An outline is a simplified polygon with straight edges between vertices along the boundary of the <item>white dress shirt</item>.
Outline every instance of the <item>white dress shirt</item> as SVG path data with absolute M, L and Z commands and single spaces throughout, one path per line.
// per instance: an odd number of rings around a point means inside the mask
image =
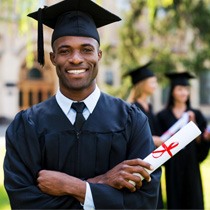
M 77 101 L 74 101 L 66 97 L 58 90 L 55 97 L 57 102 L 64 113 L 70 121 L 73 125 L 74 124 L 76 116 L 76 112 L 75 110 L 71 108 L 72 103 Z M 84 110 L 83 111 L 83 116 L 84 116 L 86 120 L 93 111 L 99 99 L 101 93 L 97 85 L 95 89 L 85 100 L 81 101 L 84 102 L 86 106 Z M 92 193 L 88 182 L 86 182 L 86 191 L 84 205 L 83 204 L 83 209 L 88 210 L 94 210 L 95 208 L 92 196 Z

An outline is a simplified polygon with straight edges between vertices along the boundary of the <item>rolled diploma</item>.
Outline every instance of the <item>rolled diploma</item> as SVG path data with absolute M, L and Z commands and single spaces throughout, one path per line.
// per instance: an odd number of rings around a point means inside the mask
M 168 160 L 172 157 L 187 145 L 198 136 L 202 133 L 201 132 L 197 126 L 191 120 L 188 124 L 183 127 L 169 139 L 160 146 L 145 158 L 144 161 L 149 163 L 153 166 L 153 170 L 144 169 L 150 174 L 162 165 Z M 144 178 L 138 173 L 132 173 L 135 175 L 141 177 L 142 181 Z M 135 186 L 136 183 L 131 180 L 128 181 Z
M 181 118 L 175 123 L 165 132 L 164 133 L 160 138 L 165 142 L 167 140 L 173 135 L 180 129 L 185 125 L 187 124 L 189 120 L 189 116 L 187 112 L 184 112 Z

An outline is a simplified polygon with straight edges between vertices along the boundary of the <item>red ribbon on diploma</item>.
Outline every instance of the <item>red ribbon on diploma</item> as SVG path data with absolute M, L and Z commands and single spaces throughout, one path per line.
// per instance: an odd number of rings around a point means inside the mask
M 173 142 L 167 147 L 164 142 L 161 146 L 165 149 L 160 150 L 156 150 L 152 152 L 152 155 L 154 158 L 158 158 L 164 154 L 164 152 L 168 152 L 168 154 L 172 157 L 173 156 L 171 152 L 171 150 L 179 145 L 179 143 L 177 142 Z M 160 153 L 159 155 L 154 155 L 157 154 Z

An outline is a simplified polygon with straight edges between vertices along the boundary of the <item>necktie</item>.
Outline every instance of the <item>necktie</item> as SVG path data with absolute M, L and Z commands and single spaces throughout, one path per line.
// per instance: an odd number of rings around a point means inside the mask
M 76 102 L 78 103 L 73 103 L 71 107 L 76 111 L 76 117 L 75 121 L 74 126 L 78 132 L 79 130 L 80 132 L 80 130 L 82 126 L 85 121 L 85 119 L 82 113 L 83 113 L 83 111 L 85 107 L 85 106 L 84 102 Z

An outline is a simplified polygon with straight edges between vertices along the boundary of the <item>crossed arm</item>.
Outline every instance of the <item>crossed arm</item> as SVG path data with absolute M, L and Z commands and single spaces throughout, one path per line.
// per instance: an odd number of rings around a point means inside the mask
M 134 192 L 142 186 L 142 182 L 140 177 L 132 174 L 135 173 L 139 173 L 149 182 L 151 178 L 148 172 L 144 168 L 151 170 L 151 165 L 140 159 L 134 159 L 130 160 L 126 160 L 117 165 L 113 168 L 102 175 L 92 178 L 88 179 L 87 182 L 92 183 L 96 183 L 105 184 L 119 190 L 126 188 L 133 192 Z M 86 182 L 79 179 L 61 172 L 46 170 L 41 170 L 38 175 L 37 181 L 39 189 L 43 192 L 50 195 L 56 196 L 71 195 L 81 203 L 84 203 L 85 196 L 86 190 Z M 135 186 L 129 182 L 130 179 L 137 184 Z

